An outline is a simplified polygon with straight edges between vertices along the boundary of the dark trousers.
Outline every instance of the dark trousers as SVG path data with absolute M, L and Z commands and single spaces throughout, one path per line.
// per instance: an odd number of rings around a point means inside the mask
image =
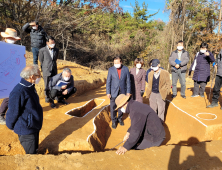
M 39 141 L 39 132 L 37 132 L 32 134 L 26 135 L 18 135 L 19 139 L 20 142 L 24 149 L 27 155 L 28 154 L 36 154 L 38 149 Z
M 55 89 L 53 89 L 50 91 L 50 95 L 52 96 L 50 96 L 53 101 L 56 97 L 57 97 L 59 101 L 63 100 L 65 97 L 66 100 L 72 95 L 76 92 L 76 88 L 74 87 L 71 91 L 71 92 L 66 95 L 64 95 L 61 93 L 65 90 L 61 91 L 59 91 Z
M 212 104 L 213 103 L 218 103 L 218 100 L 220 95 L 220 91 L 222 84 L 222 77 L 221 77 L 217 75 L 215 80 L 215 84 L 213 90 Z
M 110 111 L 112 122 L 116 122 L 118 120 L 116 119 L 121 120 L 122 120 L 123 113 L 122 112 L 119 108 L 118 111 L 118 118 L 116 117 L 117 111 L 115 111 L 116 107 L 117 107 L 115 103 L 115 100 L 117 97 L 113 98 L 110 98 Z
M 206 84 L 207 86 L 207 82 L 202 82 L 194 81 L 194 84 L 193 95 L 199 95 L 197 94 L 204 95 Z
M 8 106 L 9 98 L 5 98 L 2 103 L 0 109 L 0 116 L 5 116 L 6 110 L 7 112 Z
M 33 64 L 38 64 L 38 60 L 39 48 L 33 47 L 32 46 L 33 60 Z
M 45 92 L 45 99 L 48 103 L 50 99 L 49 94 L 49 87 L 48 86 L 49 82 L 53 76 L 57 75 L 53 73 L 52 72 L 51 76 L 43 76 L 45 88 L 44 92 L 45 90 L 44 94 Z

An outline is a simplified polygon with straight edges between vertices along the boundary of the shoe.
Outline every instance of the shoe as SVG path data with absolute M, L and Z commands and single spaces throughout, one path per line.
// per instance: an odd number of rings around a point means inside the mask
M 181 95 L 182 98 L 186 99 L 186 96 L 185 95 Z
M 121 120 L 119 120 L 119 124 L 122 126 L 124 126 L 124 122 Z
M 56 106 L 54 102 L 55 101 L 51 102 L 50 106 L 52 107 L 50 108 L 56 108 Z
M 207 108 L 211 108 L 219 106 L 218 105 L 218 103 L 211 103 L 211 104 L 207 106 Z
M 198 97 L 200 95 L 194 95 L 194 94 L 190 97 Z
M 204 98 L 205 96 L 204 95 L 200 95 L 200 97 Z
M 50 99 L 45 99 L 45 103 L 50 103 Z
M 5 118 L 2 116 L 0 116 L 0 123 L 1 125 L 5 125 L 6 123 Z
M 116 129 L 116 122 L 112 122 L 112 128 L 115 129 Z
M 178 95 L 172 95 L 172 98 L 174 98 Z
M 57 102 L 67 105 L 70 103 L 68 103 L 63 99 L 64 100 L 60 100 Z

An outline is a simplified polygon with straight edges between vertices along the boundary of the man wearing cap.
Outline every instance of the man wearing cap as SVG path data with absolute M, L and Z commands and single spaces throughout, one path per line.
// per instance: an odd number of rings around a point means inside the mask
M 116 153 L 120 155 L 125 153 L 126 152 L 131 149 L 135 149 L 139 150 L 149 148 L 155 146 L 160 146 L 163 141 L 164 141 L 165 137 L 165 131 L 161 121 L 157 115 L 149 105 L 136 101 L 135 101 L 131 99 L 130 101 L 130 96 L 126 96 L 125 94 L 121 94 L 116 98 L 115 102 L 117 106 L 116 110 L 117 109 L 122 109 L 120 110 L 124 113 L 129 113 L 129 116 L 131 120 L 131 125 L 126 134 L 124 137 L 123 141 L 125 141 L 124 145 L 117 150 Z
M 41 64 L 41 66 L 43 73 L 43 77 L 45 85 L 45 102 L 47 103 L 51 102 L 49 101 L 49 97 L 48 90 L 49 92 L 48 84 L 50 80 L 53 76 L 57 75 L 57 64 L 56 62 L 58 57 L 59 51 L 59 49 L 55 48 L 55 40 L 53 37 L 49 36 L 48 36 L 46 40 L 46 47 L 41 48 L 39 51 L 39 60 Z
M 125 125 L 123 124 L 122 118 L 123 112 L 122 114 L 121 110 L 118 110 L 118 118 L 116 117 L 116 113 L 117 113 L 115 109 L 116 107 L 115 101 L 116 97 L 120 94 L 127 94 L 129 97 L 131 90 L 131 86 L 129 69 L 125 66 L 122 65 L 122 58 L 118 56 L 117 56 L 113 58 L 114 64 L 114 66 L 110 68 L 109 67 L 106 85 L 106 92 L 107 96 L 110 100 L 110 110 L 112 122 L 112 128 L 115 129 L 116 129 L 116 127 L 117 119 L 121 126 Z
M 14 29 L 10 28 L 6 28 L 5 32 L 1 32 L 1 35 L 3 38 L 4 39 L 3 42 L 11 44 L 14 44 L 16 41 L 22 39 L 17 36 L 17 31 Z M 7 109 L 8 111 L 8 106 L 9 98 L 5 98 L 2 103 L 0 109 L 0 124 L 4 125 L 5 123 L 6 125 L 5 117 L 4 119 Z
M 153 70 L 149 73 L 148 78 L 148 83 L 146 87 L 146 97 L 149 98 L 150 107 L 156 112 L 158 111 L 158 115 L 161 120 L 164 121 L 165 105 L 167 95 L 170 93 L 171 87 L 170 76 L 168 72 L 167 71 L 160 68 L 160 61 L 157 59 L 153 59 L 151 69 Z
M 47 35 L 43 29 L 38 23 L 37 21 L 34 21 L 30 23 L 26 23 L 22 28 L 22 30 L 28 33 L 30 33 L 31 40 L 31 44 L 33 56 L 33 64 L 38 64 L 38 58 L 39 50 L 43 47 L 45 47 L 46 43 L 46 39 Z M 29 28 L 30 25 L 33 28 Z
M 185 94 L 186 86 L 186 75 L 187 65 L 189 61 L 190 57 L 188 52 L 184 50 L 183 41 L 179 41 L 177 46 L 177 50 L 172 52 L 171 56 L 169 58 L 169 62 L 171 66 L 172 80 L 172 91 L 173 93 L 172 98 L 175 98 L 177 95 L 177 83 L 178 79 L 179 79 L 181 86 L 181 97 L 185 99 L 186 98 Z

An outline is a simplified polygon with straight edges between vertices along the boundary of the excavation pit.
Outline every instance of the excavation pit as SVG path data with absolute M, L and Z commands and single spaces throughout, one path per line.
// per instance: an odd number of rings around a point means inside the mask
M 75 117 L 84 117 L 88 114 L 94 109 L 98 106 L 99 106 L 106 100 L 102 99 L 93 99 L 91 100 L 84 105 L 80 107 L 78 107 L 68 111 L 69 112 L 64 113 L 67 115 Z

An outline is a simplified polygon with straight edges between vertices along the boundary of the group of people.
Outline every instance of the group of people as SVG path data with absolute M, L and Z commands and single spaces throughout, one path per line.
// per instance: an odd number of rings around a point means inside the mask
M 31 43 L 33 55 L 33 65 L 29 65 L 24 68 L 20 74 L 22 80 L 14 87 L 9 96 L 9 98 L 5 98 L 2 103 L 0 109 L 0 124 L 5 125 L 10 129 L 14 131 L 18 135 L 20 142 L 24 149 L 27 154 L 33 154 L 37 153 L 38 148 L 39 136 L 39 132 L 42 128 L 43 114 L 43 110 L 40 104 L 38 95 L 35 88 L 35 84 L 38 84 L 40 81 L 42 76 L 38 64 L 38 58 L 41 64 L 41 68 L 45 85 L 45 90 L 46 102 L 50 102 L 51 108 L 56 108 L 54 101 L 55 99 L 60 103 L 67 105 L 68 103 L 63 99 L 67 99 L 76 92 L 76 88 L 74 86 L 74 78 L 70 69 L 65 67 L 61 73 L 57 74 L 57 62 L 58 54 L 59 50 L 55 46 L 55 39 L 52 37 L 47 35 L 37 21 L 36 22 L 28 23 L 23 26 L 23 30 L 31 34 Z M 17 35 L 17 30 L 10 28 L 6 28 L 5 32 L 0 32 L 3 39 L 3 42 L 13 44 L 20 39 Z M 26 54 L 24 57 L 26 58 Z
M 190 61 L 189 53 L 184 50 L 183 41 L 179 41 L 177 45 L 177 50 L 173 51 L 169 58 L 169 62 L 171 66 L 172 80 L 171 84 L 170 73 L 162 68 L 158 59 L 152 59 L 150 62 L 150 67 L 146 72 L 142 67 L 144 64 L 143 59 L 137 58 L 134 62 L 134 67 L 129 71 L 127 67 L 122 64 L 122 57 L 114 57 L 114 66 L 109 69 L 107 78 L 106 89 L 107 96 L 110 100 L 110 111 L 112 123 L 112 128 L 116 129 L 118 121 L 121 126 L 125 125 L 122 118 L 123 113 L 129 113 L 131 121 L 131 125 L 124 137 L 125 144 L 117 150 L 117 154 L 123 154 L 130 149 L 143 149 L 155 146 L 159 146 L 165 138 L 165 132 L 163 127 L 165 110 L 166 98 L 172 89 L 172 98 L 177 98 L 177 84 L 178 78 L 181 85 L 180 96 L 186 100 L 185 89 L 186 91 L 186 75 L 188 62 Z M 204 42 L 200 46 L 200 50 L 196 55 L 192 64 L 189 70 L 189 76 L 193 70 L 194 71 L 193 75 L 194 85 L 193 93 L 191 97 L 204 97 L 205 88 L 210 79 L 210 63 L 215 62 L 214 56 L 208 49 L 208 44 Z M 213 66 L 218 68 L 215 84 L 213 91 L 213 97 L 211 105 L 207 106 L 207 108 L 218 106 L 218 100 L 220 93 L 220 89 L 222 85 L 222 60 L 221 62 L 222 49 Z M 143 95 L 146 90 L 146 96 L 149 100 L 149 105 L 143 104 Z M 117 114 L 117 109 L 118 111 L 118 117 Z
M 158 59 L 154 59 L 150 61 L 150 68 L 146 71 L 142 68 L 144 64 L 143 59 L 139 58 L 135 59 L 133 68 L 129 70 L 127 67 L 122 64 L 122 58 L 118 56 L 113 58 L 114 66 L 109 68 L 106 85 L 106 92 L 107 96 L 110 100 L 110 109 L 112 124 L 112 128 L 116 129 L 118 122 L 121 126 L 125 126 L 122 119 L 123 113 L 129 113 L 131 121 L 131 125 L 123 139 L 125 141 L 124 145 L 117 150 L 116 154 L 122 154 L 131 149 L 143 149 L 161 145 L 165 138 L 164 122 L 166 98 L 169 94 L 172 88 L 173 93 L 172 98 L 177 97 L 177 82 L 179 78 L 181 86 L 181 97 L 185 99 L 187 65 L 190 59 L 188 52 L 184 50 L 183 41 L 178 42 L 177 50 L 173 52 L 169 58 L 169 62 L 171 66 L 172 80 L 171 84 L 170 73 L 162 68 Z M 67 99 L 77 91 L 74 85 L 74 78 L 69 68 L 64 68 L 62 73 L 57 74 L 57 60 L 59 51 L 55 46 L 55 39 L 45 33 L 42 27 L 36 22 L 24 24 L 23 30 L 30 33 L 33 56 L 33 65 L 27 66 L 20 72 L 21 80 L 13 89 L 8 98 L 5 98 L 0 108 L 0 123 L 5 124 L 18 135 L 21 144 L 27 154 L 37 154 L 39 138 L 39 132 L 42 127 L 43 117 L 43 110 L 40 104 L 38 95 L 35 88 L 35 84 L 38 84 L 42 77 L 41 73 L 42 72 L 45 85 L 45 102 L 49 103 L 52 108 L 56 107 L 54 100 L 66 105 L 69 104 L 63 99 Z M 204 96 L 205 87 L 210 79 L 210 63 L 215 61 L 212 53 L 208 51 L 208 44 L 203 42 L 200 46 L 200 52 L 197 53 L 193 62 L 190 68 L 189 73 L 193 72 L 194 88 L 192 97 Z M 207 108 L 218 106 L 218 100 L 222 83 L 222 62 L 221 60 L 222 50 L 216 60 L 217 73 L 215 85 L 213 91 L 213 99 L 211 104 Z M 4 43 L 15 43 L 19 38 L 15 29 L 8 28 L 0 34 L 4 39 Z M 149 105 L 143 103 L 144 92 L 149 100 Z M 38 66 L 39 59 L 41 66 L 41 71 Z M 6 121 L 4 119 L 6 113 Z

